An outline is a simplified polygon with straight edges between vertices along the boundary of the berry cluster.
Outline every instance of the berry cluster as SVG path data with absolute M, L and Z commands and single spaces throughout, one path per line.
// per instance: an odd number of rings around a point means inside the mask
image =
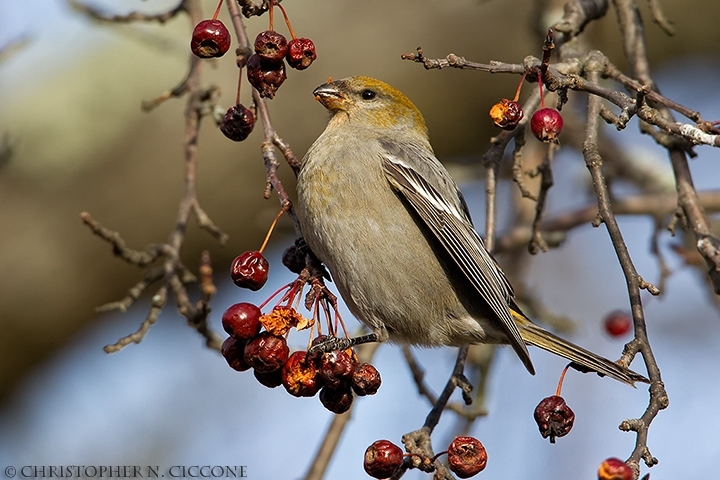
M 339 414 L 348 410 L 353 403 L 353 394 L 362 396 L 375 394 L 381 385 L 380 375 L 373 365 L 358 362 L 353 352 L 339 351 L 312 353 L 303 350 L 290 353 L 284 334 L 293 326 L 299 330 L 312 326 L 313 322 L 303 318 L 295 309 L 289 306 L 276 306 L 269 314 L 263 315 L 258 306 L 245 302 L 231 305 L 222 315 L 222 326 L 230 336 L 222 344 L 222 354 L 231 368 L 241 372 L 253 368 L 256 379 L 266 387 L 273 388 L 283 385 L 287 392 L 296 397 L 313 397 L 319 392 L 321 403 L 330 411 Z M 327 336 L 321 335 L 313 340 L 312 347 L 327 340 Z
M 448 468 L 460 478 L 470 478 L 485 469 L 487 462 L 487 453 L 481 442 L 473 437 L 461 436 L 454 439 L 448 447 L 447 451 L 438 454 L 435 458 L 447 453 L 448 457 Z M 387 440 L 378 440 L 367 448 L 364 457 L 364 470 L 373 478 L 383 479 L 392 476 L 401 466 L 405 456 L 399 446 Z
M 269 29 L 260 33 L 256 38 L 254 44 L 255 53 L 248 58 L 246 64 L 248 81 L 257 90 L 261 97 L 272 99 L 279 88 L 286 79 L 285 60 L 292 69 L 303 70 L 309 67 L 317 57 L 315 46 L 311 39 L 296 37 L 285 9 L 271 0 L 269 11 Z M 220 0 L 212 18 L 198 23 L 194 29 L 191 39 L 191 51 L 200 58 L 214 58 L 223 56 L 229 49 L 231 42 L 231 36 L 225 25 L 217 17 L 224 0 Z M 220 124 L 220 130 L 227 138 L 238 142 L 246 139 L 253 130 L 256 119 L 254 109 L 248 109 L 240 103 L 240 82 L 239 80 L 235 105 L 228 109 Z M 292 38 L 289 42 L 283 35 L 273 29 L 273 14 L 275 5 L 280 8 Z
M 312 397 L 319 393 L 321 403 L 329 410 L 338 414 L 347 411 L 352 404 L 354 395 L 362 396 L 376 394 L 381 384 L 381 378 L 375 367 L 367 363 L 360 363 L 352 350 L 323 352 L 311 348 L 327 342 L 330 338 L 320 333 L 310 344 L 307 350 L 296 351 L 291 354 L 285 337 L 292 328 L 300 330 L 315 327 L 316 319 L 305 319 L 294 307 L 309 277 L 306 268 L 304 255 L 298 252 L 297 246 L 291 246 L 283 253 L 283 263 L 293 272 L 299 275 L 298 279 L 272 295 L 265 303 L 284 290 L 285 294 L 277 305 L 269 312 L 263 315 L 260 306 L 245 302 L 232 305 L 222 315 L 222 326 L 229 336 L 222 345 L 222 354 L 231 368 L 241 372 L 252 368 L 257 381 L 271 389 L 283 385 L 288 393 L 297 397 Z M 256 291 L 264 286 L 268 278 L 269 264 L 262 253 L 278 220 L 285 210 L 278 213 L 259 251 L 247 251 L 236 257 L 231 265 L 231 278 L 237 286 Z M 322 301 L 316 290 L 310 289 L 315 303 Z M 332 325 L 328 317 L 328 330 L 333 333 Z
M 308 68 L 317 57 L 314 43 L 309 38 L 298 38 L 295 34 L 283 5 L 272 3 L 269 13 L 270 23 L 269 29 L 258 34 L 254 43 L 255 53 L 247 61 L 247 76 L 250 83 L 259 92 L 261 97 L 274 98 L 275 94 L 286 78 L 285 60 L 292 69 L 303 70 Z M 292 38 L 289 43 L 285 36 L 274 30 L 273 25 L 273 6 L 277 6 L 281 11 Z

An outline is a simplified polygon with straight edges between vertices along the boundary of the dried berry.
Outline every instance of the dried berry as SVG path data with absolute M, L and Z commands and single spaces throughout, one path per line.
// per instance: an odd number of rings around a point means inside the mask
M 631 467 L 621 460 L 617 458 L 607 458 L 600 466 L 598 470 L 598 480 L 632 480 L 634 475 Z
M 281 371 L 279 370 L 271 372 L 259 372 L 256 370 L 253 371 L 254 375 L 258 382 L 264 386 L 270 388 L 276 388 L 282 384 L 282 378 Z
M 494 124 L 499 127 L 506 130 L 513 130 L 518 124 L 523 117 L 524 114 L 521 105 L 516 101 L 506 99 L 502 99 L 501 101 L 491 107 L 489 114 Z
M 572 428 L 575 416 L 573 412 L 562 397 L 554 395 L 543 399 L 534 410 L 534 417 L 543 438 L 550 438 L 550 443 L 555 443 L 555 438 L 564 436 L 568 434 Z
M 604 326 L 607 333 L 613 337 L 620 337 L 626 334 L 631 330 L 633 321 L 629 312 L 621 311 L 614 311 L 607 315 L 604 321 Z
M 364 363 L 360 364 L 355 364 L 352 376 L 352 389 L 358 396 L 373 395 L 377 392 L 381 385 L 381 381 L 380 374 L 374 366 L 368 363 Z
M 220 126 L 221 132 L 229 139 L 239 142 L 245 140 L 253 130 L 255 123 L 255 116 L 252 111 L 241 104 L 239 104 L 229 108 L 226 113 Z
M 296 246 L 293 245 L 287 248 L 284 252 L 282 258 L 282 262 L 291 272 L 296 274 L 300 274 L 305 267 L 305 260 L 302 256 L 298 254 Z
M 311 397 L 315 395 L 323 385 L 323 383 L 318 374 L 318 368 L 311 362 L 307 360 L 307 351 L 295 351 L 288 359 L 282 369 L 282 382 L 284 387 L 291 395 L 299 397 Z
M 531 130 L 535 137 L 544 142 L 555 142 L 562 131 L 563 125 L 563 120 L 561 114 L 557 110 L 550 108 L 542 108 L 534 113 L 531 119 Z
M 255 52 L 262 60 L 270 62 L 282 62 L 288 51 L 288 43 L 285 37 L 281 34 L 273 30 L 266 30 L 257 35 L 254 44 Z
M 461 436 L 454 439 L 448 447 L 448 459 L 449 469 L 459 477 L 464 479 L 471 477 L 482 471 L 486 467 L 487 461 L 487 454 L 485 449 L 481 442 L 473 437 Z
M 337 388 L 331 388 L 326 385 L 320 391 L 319 398 L 324 407 L 330 411 L 337 414 L 341 414 L 349 410 L 353 401 L 353 396 L 351 388 L 345 385 Z
M 249 340 L 254 337 L 260 332 L 261 328 L 260 318 L 261 312 L 259 308 L 251 303 L 244 302 L 232 305 L 222 314 L 222 324 L 224 329 L 232 338 Z
M 231 39 L 229 31 L 221 21 L 216 19 L 210 19 L 199 22 L 194 28 L 191 39 L 191 50 L 197 57 L 204 58 L 221 57 L 229 50 Z
M 331 388 L 337 388 L 342 385 L 349 384 L 352 380 L 354 365 L 352 358 L 345 351 L 333 351 L 325 353 L 319 357 L 318 366 L 320 376 L 325 384 Z
M 401 465 L 403 460 L 403 452 L 398 446 L 387 440 L 378 440 L 367 448 L 364 457 L 364 468 L 367 474 L 374 478 L 383 479 L 390 477 Z
M 283 61 L 277 62 L 273 62 L 263 61 L 256 53 L 248 58 L 247 67 L 247 75 L 250 83 L 259 93 L 261 97 L 274 98 L 276 91 L 286 79 L 285 65 Z
M 250 365 L 257 371 L 261 373 L 266 373 L 275 371 L 279 371 L 287 360 L 289 355 L 289 349 L 284 338 L 273 335 L 267 332 L 263 332 L 248 342 L 245 348 L 244 359 Z
M 251 367 L 244 359 L 244 351 L 246 343 L 244 340 L 237 340 L 229 336 L 223 343 L 221 349 L 221 353 L 226 360 L 229 366 L 235 370 L 241 372 L 250 369 Z
M 309 67 L 317 57 L 315 45 L 309 38 L 294 38 L 289 42 L 287 52 L 286 59 L 290 67 L 299 70 L 303 70 Z
M 238 287 L 245 288 L 255 291 L 259 290 L 267 282 L 269 265 L 261 252 L 255 251 L 247 251 L 235 258 L 231 265 L 231 278 Z

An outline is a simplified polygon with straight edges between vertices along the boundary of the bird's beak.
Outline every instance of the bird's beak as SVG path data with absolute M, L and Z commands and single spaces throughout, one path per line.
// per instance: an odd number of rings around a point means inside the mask
M 342 110 L 342 106 L 344 99 L 344 97 L 337 84 L 335 82 L 324 84 L 316 88 L 313 93 L 317 101 L 318 101 L 326 108 L 331 111 Z

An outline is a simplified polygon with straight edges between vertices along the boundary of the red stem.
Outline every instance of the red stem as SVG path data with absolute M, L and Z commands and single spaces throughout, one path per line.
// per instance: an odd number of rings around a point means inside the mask
M 217 7 L 212 19 L 212 20 L 216 20 L 219 14 L 221 7 L 223 3 L 223 0 L 220 0 Z
M 564 369 L 561 374 L 556 391 L 556 396 L 561 396 L 561 391 L 564 378 L 570 366 L 570 364 L 568 364 Z
M 286 24 L 293 40 L 297 38 L 292 27 L 287 14 L 284 8 L 281 4 L 277 4 L 277 5 L 280 9 L 283 16 Z

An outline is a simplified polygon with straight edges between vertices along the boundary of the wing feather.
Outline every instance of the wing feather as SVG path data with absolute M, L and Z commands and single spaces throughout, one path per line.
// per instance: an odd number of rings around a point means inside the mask
M 526 345 L 510 313 L 510 302 L 513 296 L 513 290 L 508 280 L 486 248 L 482 239 L 473 228 L 466 205 L 453 181 L 434 156 L 429 153 L 424 153 L 430 159 L 432 171 L 427 173 L 441 176 L 435 181 L 452 184 L 457 191 L 457 198 L 449 201 L 440 194 L 435 186 L 431 183 L 403 158 L 404 152 L 395 148 L 385 154 L 384 167 L 387 179 L 415 211 L 447 251 L 454 261 L 496 316 L 510 343 L 528 370 L 534 374 L 534 369 Z M 413 151 L 413 154 L 423 153 Z

